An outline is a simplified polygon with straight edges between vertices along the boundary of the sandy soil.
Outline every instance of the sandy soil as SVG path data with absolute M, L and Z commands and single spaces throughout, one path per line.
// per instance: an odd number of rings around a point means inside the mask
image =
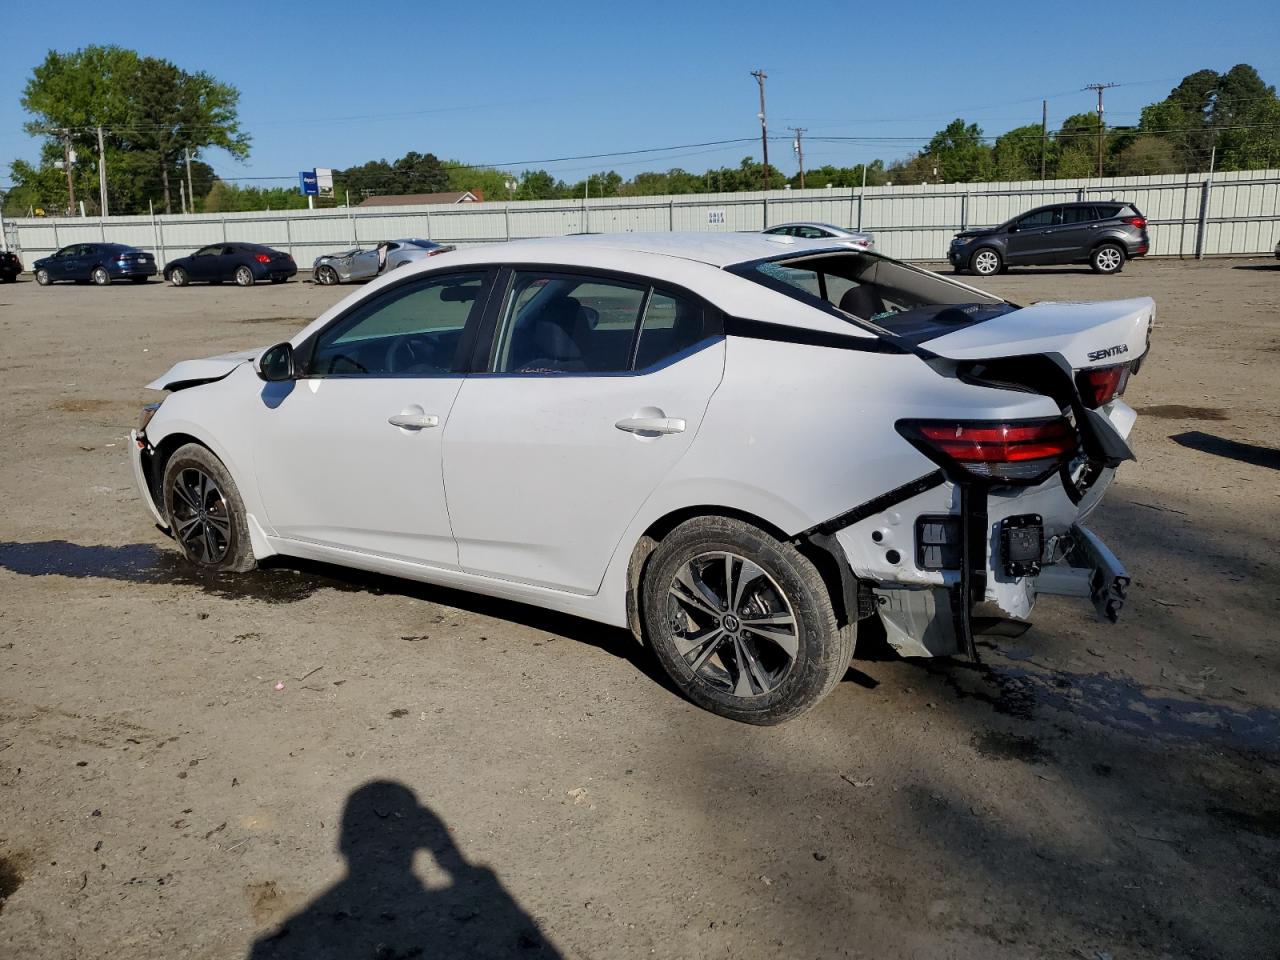
M 1127 395 L 1141 413 L 1133 443 L 1141 460 L 1125 468 L 1094 523 L 1136 576 L 1121 624 L 1097 624 L 1077 602 L 1043 601 L 1026 636 L 984 644 L 982 666 L 862 656 L 819 710 L 780 729 L 750 729 L 703 713 L 674 696 L 627 634 L 531 609 L 388 579 L 290 565 L 223 582 L 194 579 L 146 517 L 133 491 L 124 440 L 149 381 L 176 360 L 281 340 L 343 293 L 300 283 L 254 289 L 0 285 L 0 957 L 33 958 L 569 956 L 574 957 L 1256 958 L 1280 956 L 1280 418 L 1280 269 L 1263 261 L 1136 262 L 1114 279 L 1066 269 L 1013 272 L 986 285 L 1019 301 L 1155 295 L 1160 305 L 1153 355 Z

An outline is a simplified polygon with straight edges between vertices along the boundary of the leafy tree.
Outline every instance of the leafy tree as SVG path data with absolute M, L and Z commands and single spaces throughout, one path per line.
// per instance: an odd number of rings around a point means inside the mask
M 1051 176 L 1056 168 L 1057 150 L 1056 141 L 1044 139 L 1040 124 L 1029 124 L 1010 130 L 996 139 L 992 149 L 993 177 L 998 180 L 1031 180 L 1040 179 L 1042 149 L 1045 155 L 1045 176 Z
M 172 209 L 171 179 L 180 172 L 185 175 L 184 150 L 189 148 L 196 159 L 208 147 L 221 147 L 239 159 L 248 157 L 250 138 L 240 130 L 237 114 L 238 91 L 205 73 L 187 73 L 168 61 L 142 57 L 130 50 L 113 46 L 89 46 L 69 54 L 51 50 L 26 83 L 20 103 L 34 118 L 25 125 L 29 134 L 45 137 L 38 169 L 20 162 L 11 165 L 11 173 L 20 186 L 45 196 L 53 179 L 46 172 L 62 159 L 66 137 L 79 157 L 72 173 L 78 197 L 97 211 L 97 126 L 103 127 L 109 192 L 114 213 L 145 212 L 150 200 L 159 199 L 165 211 Z M 65 176 L 62 172 L 64 187 L 60 207 L 66 207 Z
M 946 182 L 970 182 L 990 179 L 993 171 L 992 149 L 984 143 L 982 129 L 976 124 L 967 124 L 961 119 L 957 118 L 933 137 L 923 152 L 931 161 L 931 165 L 937 168 L 937 177 Z
M 1178 172 L 1179 165 L 1174 147 L 1165 139 L 1148 134 L 1135 137 L 1117 153 L 1112 174 L 1119 176 L 1145 176 Z

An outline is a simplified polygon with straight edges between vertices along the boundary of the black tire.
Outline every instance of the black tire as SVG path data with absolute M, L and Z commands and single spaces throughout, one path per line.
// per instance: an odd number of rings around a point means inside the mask
M 190 281 L 189 275 L 185 269 L 181 267 L 174 267 L 169 274 L 168 279 L 171 284 L 176 287 L 180 287 L 188 285 Z
M 234 275 L 234 279 L 237 285 L 244 287 L 251 286 L 255 283 L 255 278 L 250 268 L 242 265 L 236 268 Z
M 12 283 L 16 282 L 17 276 L 16 274 L 0 274 L 0 282 L 7 283 Z
M 729 719 L 761 725 L 779 724 L 812 708 L 834 688 L 846 671 L 854 650 L 856 625 L 839 626 L 828 589 L 817 568 L 794 547 L 741 520 L 719 517 L 700 517 L 684 522 L 660 542 L 646 565 L 641 586 L 644 634 L 667 674 L 684 695 L 698 706 Z M 678 574 L 686 584 L 701 563 L 702 604 L 675 599 Z M 736 593 L 741 603 L 721 605 L 718 622 L 710 613 L 709 595 Z M 786 637 L 786 645 L 766 640 L 761 630 Z M 738 571 L 737 589 L 725 567 L 725 555 L 730 555 L 729 567 Z M 748 668 L 738 669 L 745 648 Z M 761 572 L 748 574 L 747 561 Z
M 1004 260 L 998 250 L 989 246 L 982 246 L 972 253 L 969 262 L 969 271 L 978 276 L 992 276 L 1001 272 L 1004 268 Z
M 51 276 L 46 268 L 40 268 L 35 271 L 35 277 L 38 285 L 45 286 L 51 285 L 53 281 Z
M 1095 249 L 1090 256 L 1090 266 L 1095 273 L 1107 275 L 1118 273 L 1122 270 L 1126 259 L 1125 251 L 1120 245 L 1113 243 L 1104 243 Z
M 131 282 L 135 284 L 144 284 L 149 282 L 149 278 L 144 276 L 142 277 L 132 277 Z
M 189 562 L 203 569 L 224 572 L 245 572 L 254 568 L 256 561 L 252 551 L 244 505 L 234 481 L 220 460 L 205 447 L 195 443 L 189 443 L 176 450 L 166 464 L 162 484 L 164 508 L 175 541 Z M 200 476 L 210 483 L 207 487 L 200 482 Z
M 99 265 L 94 268 L 91 272 L 91 280 L 93 284 L 101 286 L 111 285 L 112 279 L 110 275 L 104 266 Z

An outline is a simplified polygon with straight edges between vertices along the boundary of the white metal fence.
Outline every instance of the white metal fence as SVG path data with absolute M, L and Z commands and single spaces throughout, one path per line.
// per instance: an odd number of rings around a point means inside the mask
M 461 244 L 588 232 L 755 231 L 790 220 L 814 220 L 874 231 L 879 249 L 890 256 L 918 260 L 942 260 L 951 235 L 962 228 L 998 224 L 1026 209 L 1049 202 L 1090 199 L 1122 199 L 1136 205 L 1148 217 L 1152 255 L 1188 257 L 1223 254 L 1271 253 L 1280 237 L 1280 169 L 1228 173 L 1053 181 L 834 188 L 725 194 L 471 204 L 99 218 L 25 218 L 8 221 L 0 232 L 28 263 L 72 242 L 116 241 L 153 250 L 161 263 L 216 241 L 258 242 L 289 251 L 304 266 L 319 254 L 396 237 L 414 236 Z

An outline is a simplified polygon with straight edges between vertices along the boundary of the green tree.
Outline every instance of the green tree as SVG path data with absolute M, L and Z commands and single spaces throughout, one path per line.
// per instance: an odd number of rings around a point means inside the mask
M 945 182 L 977 182 L 991 179 L 993 169 L 992 148 L 985 144 L 981 128 L 976 124 L 968 124 L 958 118 L 933 136 L 923 153 L 931 161 L 928 165 L 937 168 L 937 178 Z
M 205 73 L 187 73 L 168 61 L 141 57 L 133 51 L 113 46 L 89 46 L 71 53 L 49 52 L 25 85 L 20 103 L 34 117 L 26 125 L 27 132 L 44 138 L 38 167 L 16 162 L 10 170 L 18 184 L 45 195 L 52 178 L 46 172 L 62 160 L 67 140 L 78 156 L 71 173 L 77 194 L 91 210 L 97 207 L 97 127 L 103 127 L 109 192 L 114 213 L 145 212 L 150 200 L 159 199 L 165 211 L 172 208 L 172 193 L 167 186 L 174 176 L 185 172 L 185 149 L 198 159 L 203 150 L 218 146 L 240 160 L 248 156 L 250 138 L 240 130 L 237 114 L 238 91 Z M 61 208 L 67 206 L 64 173 Z
M 1045 155 L 1045 176 L 1051 175 L 1056 166 L 1056 143 L 1042 136 L 1042 127 L 1038 124 L 1029 124 L 1010 130 L 997 138 L 992 149 L 993 179 L 1004 181 L 1040 179 L 1042 148 Z

